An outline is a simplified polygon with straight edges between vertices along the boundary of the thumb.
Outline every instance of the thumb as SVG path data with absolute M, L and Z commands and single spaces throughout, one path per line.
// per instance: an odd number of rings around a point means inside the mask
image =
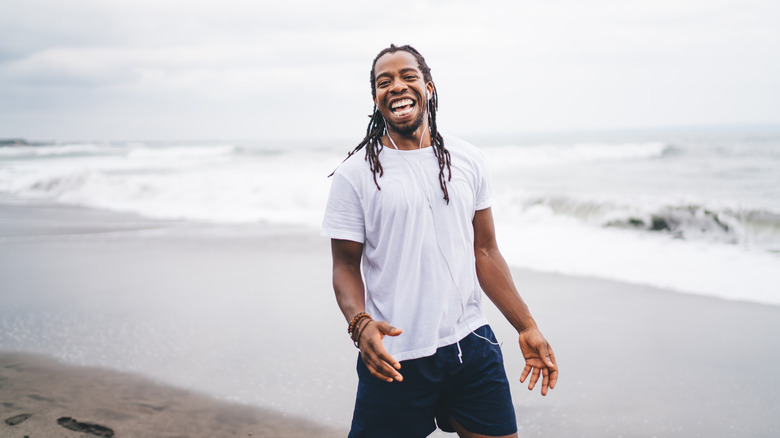
M 554 368 L 554 365 L 551 358 L 551 353 L 552 353 L 550 349 L 548 349 L 548 346 L 545 342 L 539 349 L 539 353 L 542 359 L 548 367 L 553 368 Z
M 377 327 L 383 334 L 391 336 L 397 336 L 401 334 L 402 330 L 398 328 L 392 326 L 385 321 L 377 321 Z

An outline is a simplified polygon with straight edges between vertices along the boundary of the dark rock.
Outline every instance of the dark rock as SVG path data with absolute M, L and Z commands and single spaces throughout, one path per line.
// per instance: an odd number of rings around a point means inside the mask
M 62 417 L 57 420 L 58 425 L 70 430 L 86 433 L 102 437 L 114 437 L 114 431 L 107 427 L 97 424 L 84 422 L 80 422 L 70 417 Z
M 659 216 L 652 216 L 652 223 L 650 229 L 656 231 L 671 230 L 672 226 L 666 218 Z
M 721 221 L 717 214 L 712 214 L 714 221 L 717 225 L 721 227 L 721 229 L 727 232 L 729 231 L 729 226 Z
M 5 423 L 10 426 L 14 426 L 19 424 L 25 421 L 30 418 L 33 414 L 26 413 L 22 414 L 11 417 L 5 420 Z

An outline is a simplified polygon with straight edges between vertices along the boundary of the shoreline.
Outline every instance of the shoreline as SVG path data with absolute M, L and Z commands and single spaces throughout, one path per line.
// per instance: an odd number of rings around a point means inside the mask
M 137 375 L 176 388 L 188 388 L 211 397 L 241 401 L 237 408 L 254 406 L 341 430 L 348 428 L 357 380 L 354 371 L 356 352 L 344 333 L 344 322 L 330 290 L 330 259 L 327 241 L 306 230 L 269 225 L 225 226 L 172 221 L 147 229 L 136 216 L 54 205 L 43 209 L 0 203 L 0 275 L 4 287 L 0 288 L 0 359 L 10 350 L 34 352 L 55 358 L 54 367 L 87 366 L 85 373 Z M 514 280 L 546 337 L 552 344 L 561 367 L 559 385 L 546 399 L 517 382 L 523 363 L 512 329 L 486 298 L 482 307 L 501 342 L 522 436 L 732 437 L 771 437 L 780 426 L 774 412 L 780 406 L 775 373 L 780 361 L 780 340 L 770 334 L 780 331 L 780 307 L 731 301 L 593 278 L 567 276 L 512 268 Z M 61 413 L 81 421 L 101 422 L 73 412 Z M 79 403 L 90 397 L 86 391 L 72 400 Z M 52 377 L 64 385 L 68 378 Z

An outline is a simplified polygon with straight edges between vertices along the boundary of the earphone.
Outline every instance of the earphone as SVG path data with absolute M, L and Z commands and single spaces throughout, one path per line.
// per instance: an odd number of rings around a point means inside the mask
M 443 248 L 441 242 L 439 232 L 436 226 L 436 210 L 423 182 L 421 165 L 418 163 L 417 169 L 420 169 L 418 173 L 412 163 L 408 161 L 404 155 L 400 156 L 410 168 L 414 177 L 418 184 L 428 204 L 433 220 L 433 226 L 435 239 L 440 253 L 444 261 L 451 279 L 452 279 L 461 308 L 461 315 L 466 326 L 475 336 L 493 345 L 501 347 L 502 343 L 493 341 L 475 332 L 466 319 L 466 305 L 463 300 L 464 295 L 459 286 L 451 265 Z M 460 346 L 458 342 L 459 356 L 460 358 Z M 390 137 L 391 142 L 394 140 Z

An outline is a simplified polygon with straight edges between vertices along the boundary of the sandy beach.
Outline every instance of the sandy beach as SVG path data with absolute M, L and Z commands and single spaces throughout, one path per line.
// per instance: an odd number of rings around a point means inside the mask
M 76 436 L 131 437 L 300 437 L 324 436 L 333 437 L 344 435 L 314 422 L 283 415 L 269 410 L 216 400 L 205 395 L 170 387 L 133 375 L 98 368 L 69 366 L 38 356 L 14 353 L 1 353 L 0 358 L 0 386 L 2 393 L 0 411 L 0 437 L 72 437 Z
M 331 292 L 329 246 L 314 229 L 263 225 L 213 225 L 193 222 L 151 221 L 136 216 L 5 198 L 0 201 L 0 418 L 0 437 L 83 436 L 56 423 L 61 418 L 102 425 L 121 436 L 346 436 L 356 385 L 354 366 L 356 355 Z M 561 368 L 560 384 L 546 399 L 517 383 L 512 390 L 522 436 L 597 437 L 771 437 L 780 429 L 777 368 L 780 364 L 780 307 L 716 299 L 597 279 L 573 277 L 513 269 L 514 279 L 555 351 Z M 510 381 L 518 381 L 523 362 L 510 327 L 490 304 L 485 310 L 502 344 Z M 33 414 L 14 426 L 5 421 L 23 414 Z

